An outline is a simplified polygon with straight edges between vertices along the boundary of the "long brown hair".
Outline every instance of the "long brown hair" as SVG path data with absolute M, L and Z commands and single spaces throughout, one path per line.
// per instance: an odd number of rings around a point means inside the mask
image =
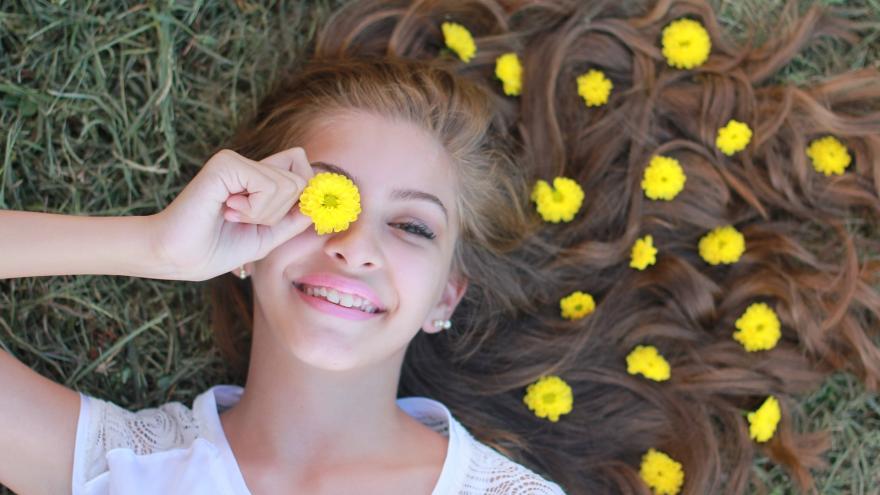
M 813 389 L 833 370 L 851 371 L 872 390 L 878 390 L 880 351 L 875 343 L 880 313 L 876 260 L 859 260 L 859 254 L 880 252 L 877 240 L 869 238 L 880 212 L 880 114 L 873 107 L 880 99 L 880 73 L 866 69 L 831 77 L 809 87 L 763 83 L 819 34 L 857 41 L 857 25 L 816 4 L 798 17 L 794 1 L 784 8 L 793 21 L 760 47 L 730 42 L 706 1 L 660 1 L 638 13 L 622 2 L 543 0 L 500 3 L 493 0 L 395 1 L 364 0 L 348 3 L 319 32 L 307 60 L 276 85 L 226 146 L 257 159 L 299 142 L 332 110 L 360 110 L 417 122 L 439 139 L 454 158 L 459 187 L 462 232 L 453 267 L 469 279 L 468 291 L 452 316 L 453 328 L 436 334 L 418 333 L 406 350 L 398 396 L 421 395 L 441 400 L 478 440 L 560 484 L 569 493 L 650 493 L 638 474 L 641 456 L 653 446 L 684 464 L 684 493 L 741 493 L 762 488 L 749 469 L 758 449 L 786 468 L 804 490 L 814 488 L 809 469 L 826 466 L 821 454 L 831 446 L 828 432 L 795 432 L 797 396 Z M 250 283 L 229 275 L 210 282 L 216 341 L 238 371 L 245 373 L 252 311 Z M 711 34 L 712 54 L 697 70 L 668 68 L 657 43 L 663 26 L 684 15 L 699 20 Z M 586 193 L 582 209 L 570 223 L 543 223 L 528 198 L 532 183 L 558 176 L 575 179 Z M 750 353 L 731 338 L 734 320 L 755 300 L 770 303 L 782 321 L 782 340 L 770 351 Z M 574 409 L 554 423 L 537 417 L 523 404 L 524 387 L 549 374 L 561 376 L 573 389 Z M 671 202 L 647 200 L 638 185 L 648 159 L 657 153 L 678 158 L 688 178 L 683 192 Z M 732 266 L 709 266 L 697 255 L 696 244 L 710 229 L 731 223 L 746 236 L 746 254 Z M 827 177 L 812 170 L 804 151 L 808 141 L 828 133 L 845 142 L 854 162 L 841 176 Z M 659 383 L 626 373 L 625 355 L 640 342 L 655 345 L 672 364 L 671 380 Z M 764 445 L 751 441 L 743 411 L 753 410 L 771 393 L 780 399 L 783 416 L 775 436 Z M 609 103 L 588 109 L 576 91 L 575 76 L 596 66 L 615 82 Z M 714 148 L 715 132 L 731 117 L 749 124 L 755 133 L 747 149 L 729 158 Z M 516 51 L 524 65 L 522 96 L 505 96 L 493 74 L 496 56 Z M 466 64 L 443 48 L 442 21 L 457 21 L 473 32 L 479 50 Z M 596 311 L 574 322 L 560 317 L 560 299 L 578 289 L 596 297 Z M 643 272 L 629 268 L 629 253 L 635 239 L 650 233 L 659 251 L 657 263 Z

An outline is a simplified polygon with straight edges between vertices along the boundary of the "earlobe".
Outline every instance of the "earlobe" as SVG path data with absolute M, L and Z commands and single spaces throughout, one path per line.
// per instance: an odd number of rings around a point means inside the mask
M 454 311 L 465 293 L 468 286 L 468 281 L 461 277 L 453 276 L 445 287 L 443 295 L 439 305 L 442 310 L 441 319 L 434 318 L 429 320 L 430 326 L 423 326 L 423 331 L 430 333 L 435 333 L 451 328 L 451 323 L 448 314 Z

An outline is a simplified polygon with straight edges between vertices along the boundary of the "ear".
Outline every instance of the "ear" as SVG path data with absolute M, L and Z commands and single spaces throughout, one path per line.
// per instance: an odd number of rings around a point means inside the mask
M 449 319 L 465 293 L 468 286 L 468 280 L 456 272 L 450 275 L 440 300 L 436 306 L 432 309 L 422 326 L 423 331 L 430 333 L 436 333 L 443 330 L 434 326 L 434 320 L 441 319 Z

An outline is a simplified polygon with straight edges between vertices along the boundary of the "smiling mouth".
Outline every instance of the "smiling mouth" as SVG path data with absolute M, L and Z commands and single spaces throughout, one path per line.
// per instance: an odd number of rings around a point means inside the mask
M 360 311 L 367 314 L 380 314 L 386 312 L 386 310 L 377 308 L 374 312 L 370 312 L 364 311 L 357 307 L 348 307 L 341 304 L 335 303 L 326 298 L 309 294 L 304 290 L 306 285 L 295 282 L 291 284 L 299 291 L 306 296 L 311 297 L 322 300 L 328 303 L 333 304 L 342 308 L 353 310 Z

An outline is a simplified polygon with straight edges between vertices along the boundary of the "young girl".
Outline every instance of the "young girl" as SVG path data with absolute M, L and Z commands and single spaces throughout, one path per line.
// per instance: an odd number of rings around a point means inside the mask
M 110 274 L 209 282 L 217 342 L 246 378 L 246 386 L 219 384 L 198 395 L 190 407 L 177 401 L 135 412 L 50 382 L 0 352 L 0 385 L 6 393 L 0 420 L 0 452 L 0 481 L 21 493 L 370 493 L 689 493 L 748 493 L 762 483 L 748 472 L 757 451 L 786 467 L 805 491 L 829 444 L 825 435 L 793 432 L 795 395 L 811 390 L 833 369 L 852 371 L 874 390 L 880 377 L 880 353 L 870 338 L 880 312 L 873 261 L 859 262 L 857 251 L 878 253 L 878 242 L 843 225 L 844 213 L 876 221 L 880 208 L 875 171 L 880 152 L 880 114 L 857 115 L 880 98 L 880 76 L 875 69 L 849 73 L 806 90 L 788 86 L 755 87 L 793 57 L 820 28 L 853 41 L 857 27 L 814 5 L 787 31 L 761 48 L 737 48 L 725 40 L 710 7 L 702 1 L 661 2 L 632 14 L 615 2 L 371 1 L 351 1 L 321 28 L 310 62 L 279 83 L 248 121 L 165 209 L 148 217 L 88 218 L 6 211 L 0 218 L 1 275 Z M 322 209 L 305 206 L 323 176 L 335 178 Z M 845 150 L 818 139 L 827 134 L 846 144 Z M 666 29 L 684 15 L 695 22 Z M 61 253 L 48 239 L 64 242 Z

